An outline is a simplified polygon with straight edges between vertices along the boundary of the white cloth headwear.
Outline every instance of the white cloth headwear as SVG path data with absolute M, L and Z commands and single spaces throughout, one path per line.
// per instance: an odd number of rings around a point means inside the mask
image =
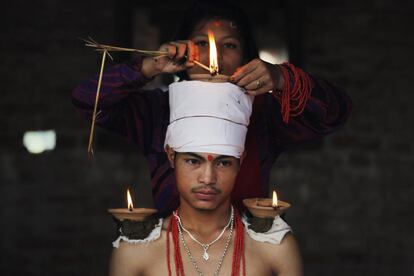
M 169 145 L 173 149 L 178 152 L 201 152 L 232 156 L 239 158 L 243 152 L 249 119 L 252 111 L 253 97 L 245 94 L 241 88 L 231 83 L 214 83 L 198 81 L 187 81 L 174 83 L 169 86 L 170 122 L 166 134 L 165 145 Z

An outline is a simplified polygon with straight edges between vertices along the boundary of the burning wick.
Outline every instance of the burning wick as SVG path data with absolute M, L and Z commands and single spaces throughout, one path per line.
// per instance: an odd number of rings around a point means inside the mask
M 128 210 L 132 212 L 133 210 L 133 204 L 132 199 L 128 188 L 127 190 L 127 196 L 128 206 Z
M 277 209 L 278 208 L 277 204 L 278 206 L 278 200 L 277 195 L 275 191 L 273 191 L 272 205 L 273 209 Z
M 217 50 L 215 41 L 213 33 L 209 29 L 208 34 L 209 43 L 210 59 L 210 68 L 209 66 L 210 74 L 213 76 L 217 75 L 219 71 L 217 56 Z

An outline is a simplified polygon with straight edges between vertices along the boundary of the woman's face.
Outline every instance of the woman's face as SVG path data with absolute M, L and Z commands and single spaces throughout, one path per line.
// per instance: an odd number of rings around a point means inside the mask
M 207 21 L 203 21 L 198 24 L 190 36 L 190 38 L 198 48 L 199 56 L 198 61 L 208 66 L 209 66 L 209 48 L 208 31 L 210 31 L 214 34 L 217 50 L 218 58 L 219 74 L 232 75 L 238 67 L 242 66 L 243 56 L 243 47 L 237 26 L 234 25 L 231 21 L 225 20 L 209 20 Z M 205 74 L 209 72 L 199 66 L 196 65 L 187 71 L 188 75 L 195 74 Z

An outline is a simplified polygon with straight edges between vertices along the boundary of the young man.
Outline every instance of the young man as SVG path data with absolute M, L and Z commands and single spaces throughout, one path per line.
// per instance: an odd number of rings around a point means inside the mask
M 228 223 L 231 213 L 231 201 L 230 196 L 242 160 L 231 156 L 205 153 L 176 153 L 169 148 L 168 157 L 176 172 L 176 181 L 180 196 L 180 204 L 177 214 L 181 221 L 182 227 L 190 232 L 198 242 L 208 244 L 219 236 Z M 182 230 L 178 235 L 179 248 L 185 275 L 200 275 L 198 271 L 204 275 L 218 275 L 217 268 L 220 275 L 233 275 L 232 271 L 237 255 L 244 255 L 245 265 L 245 275 L 263 276 L 274 275 L 286 275 L 291 276 L 302 275 L 301 259 L 295 238 L 291 234 L 287 234 L 279 245 L 256 241 L 243 231 L 244 239 L 244 252 L 234 252 L 236 239 L 234 221 L 233 222 L 233 229 L 227 228 L 221 238 L 211 245 L 208 250 L 209 258 L 206 262 L 202 257 L 204 250 L 199 244 L 190 238 L 189 234 Z M 174 215 L 164 221 L 164 225 L 160 238 L 154 242 L 136 244 L 122 243 L 118 249 L 114 249 L 111 262 L 110 276 L 151 275 L 169 275 L 166 251 L 167 235 L 167 230 L 172 220 L 178 220 Z M 168 258 L 175 261 L 175 252 L 171 236 L 168 240 L 171 248 Z M 174 261 L 170 261 L 172 275 L 176 275 L 176 266 Z M 244 270 L 240 268 L 240 276 Z M 190 253 L 194 262 L 189 258 Z M 185 248 L 181 236 L 186 244 Z M 198 270 L 194 267 L 196 263 Z
M 170 120 L 164 145 L 170 165 L 175 171 L 175 178 L 180 201 L 179 206 L 158 228 L 154 229 L 151 240 L 129 240 L 126 236 L 121 239 L 128 242 L 114 243 L 118 248 L 114 249 L 111 261 L 110 276 L 145 275 L 272 275 L 302 275 L 301 259 L 296 241 L 290 233 L 290 227 L 280 218 L 276 217 L 270 230 L 265 233 L 253 233 L 247 229 L 247 224 L 241 217 L 237 209 L 232 206 L 231 195 L 242 163 L 246 155 L 244 148 L 247 128 L 252 110 L 253 97 L 244 93 L 238 86 L 227 83 L 215 84 L 195 81 L 170 84 Z

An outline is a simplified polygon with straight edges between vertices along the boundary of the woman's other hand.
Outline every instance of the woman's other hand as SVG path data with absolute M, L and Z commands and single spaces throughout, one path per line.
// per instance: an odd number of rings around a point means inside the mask
M 278 65 L 274 65 L 264 61 L 258 58 L 252 60 L 248 63 L 238 68 L 234 74 L 230 77 L 230 81 L 235 84 L 239 86 L 244 88 L 248 94 L 255 96 L 262 94 L 267 93 L 274 90 L 281 91 L 283 87 L 284 81 L 281 70 Z

